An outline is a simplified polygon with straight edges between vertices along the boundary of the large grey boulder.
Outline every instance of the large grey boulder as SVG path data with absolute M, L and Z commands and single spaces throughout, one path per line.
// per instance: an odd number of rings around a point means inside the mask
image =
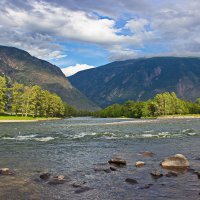
M 190 165 L 188 160 L 184 155 L 180 154 L 176 154 L 176 155 L 171 156 L 165 159 L 161 162 L 161 166 L 164 168 L 189 168 Z

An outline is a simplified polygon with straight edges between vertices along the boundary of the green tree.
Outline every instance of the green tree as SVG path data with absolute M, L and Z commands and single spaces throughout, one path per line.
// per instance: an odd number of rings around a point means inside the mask
M 200 98 L 197 98 L 195 104 L 196 102 L 199 106 L 200 104 Z
M 153 100 L 155 103 L 155 109 L 156 107 L 155 111 L 156 115 L 160 116 L 163 115 L 169 115 L 174 113 L 174 111 L 173 98 L 169 92 L 164 92 L 166 93 L 158 94 L 156 95 Z
M 55 94 L 53 94 L 49 93 L 48 98 L 48 104 L 47 115 L 51 117 L 55 117 L 53 116 L 59 117 L 64 116 L 65 108 L 63 103 L 60 97 Z
M 136 102 L 132 105 L 131 110 L 132 114 L 130 115 L 134 118 L 141 118 L 143 116 L 144 106 L 144 102 Z
M 11 89 L 11 104 L 12 112 L 16 114 L 17 115 L 18 113 L 22 113 L 23 96 L 23 88 L 24 88 L 23 84 L 14 83 Z
M 79 114 L 77 110 L 72 106 L 68 105 L 70 104 L 64 103 L 64 109 L 65 107 L 64 112 L 64 116 L 66 117 L 77 116 Z
M 158 94 L 152 99 L 154 100 L 149 100 L 145 102 L 140 102 L 128 101 L 123 104 L 124 105 L 115 104 L 95 113 L 95 116 L 104 117 L 116 117 L 123 116 L 131 118 L 152 117 L 164 115 L 184 114 L 195 113 L 200 113 L 200 98 L 197 99 L 195 103 L 191 102 L 189 102 L 179 99 L 174 92 L 170 93 L 169 92 L 165 92 L 165 93 Z
M 29 103 L 30 107 L 29 114 L 33 116 L 33 117 L 42 116 L 43 114 L 43 110 L 44 104 L 43 106 L 44 100 L 44 93 L 41 88 L 40 86 L 36 85 L 32 87 L 31 88 L 31 92 L 30 101 L 30 105 Z
M 31 102 L 32 88 L 28 86 L 25 86 L 23 95 L 22 96 L 22 101 L 23 99 L 22 106 L 22 116 L 26 116 L 27 117 L 30 112 L 31 108 Z
M 134 107 L 135 102 L 130 100 L 126 102 L 125 103 L 122 108 L 122 116 L 128 117 L 129 118 L 133 118 L 134 116 L 132 110 L 133 105 Z
M 0 75 L 0 113 L 4 113 L 5 112 L 6 100 L 6 93 L 7 89 L 6 85 L 6 81 L 5 77 L 1 77 Z

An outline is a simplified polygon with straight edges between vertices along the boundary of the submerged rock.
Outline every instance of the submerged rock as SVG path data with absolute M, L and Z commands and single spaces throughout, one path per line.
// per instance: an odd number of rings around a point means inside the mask
M 50 178 L 51 174 L 49 173 L 44 173 L 40 174 L 40 179 L 44 180 L 48 180 Z
M 109 164 L 113 164 L 117 166 L 122 166 L 126 165 L 126 160 L 124 160 L 120 158 L 115 158 L 108 161 Z
M 86 187 L 82 187 L 78 189 L 74 192 L 77 194 L 79 194 L 90 190 L 92 188 Z
M 195 173 L 197 174 L 197 175 L 200 180 L 200 171 L 199 171 Z
M 111 173 L 113 171 L 117 171 L 117 168 L 113 166 L 100 166 L 102 167 L 98 167 L 94 168 L 94 171 L 99 172 Z
M 147 189 L 151 187 L 152 186 L 154 185 L 152 184 L 147 184 L 144 186 L 139 188 L 142 189 Z
M 136 184 L 138 184 L 137 180 L 130 178 L 126 178 L 125 182 L 126 182 L 133 185 Z
M 191 168 L 190 167 L 187 171 L 193 174 L 195 174 L 196 173 L 195 169 Z
M 94 171 L 98 172 L 102 172 L 111 173 L 111 169 L 109 168 L 95 168 Z
M 188 160 L 184 155 L 180 154 L 175 154 L 177 155 L 171 156 L 165 159 L 161 162 L 161 166 L 164 168 L 189 168 L 190 165 Z
M 7 168 L 0 168 L 0 175 L 14 175 L 14 173 L 11 169 Z
M 194 160 L 200 160 L 200 157 L 195 157 Z
M 167 177 L 177 177 L 178 175 L 178 173 L 173 171 L 170 171 L 166 174 L 164 175 Z
M 153 178 L 157 179 L 162 177 L 163 175 L 163 173 L 158 170 L 155 170 L 150 173 Z
M 74 188 L 78 188 L 83 187 L 84 183 L 85 184 L 87 183 L 84 181 L 82 182 L 76 182 L 72 183 L 72 185 Z
M 117 168 L 113 166 L 110 166 L 110 170 L 113 171 L 117 171 Z
M 146 157 L 153 157 L 155 154 L 153 152 L 145 151 L 146 152 L 142 152 L 141 154 Z
M 145 165 L 145 162 L 141 161 L 137 161 L 135 164 L 136 167 L 141 167 Z
M 66 179 L 65 180 L 65 176 L 61 175 L 57 176 L 54 176 L 48 183 L 48 184 L 53 185 L 61 184 L 65 183 Z

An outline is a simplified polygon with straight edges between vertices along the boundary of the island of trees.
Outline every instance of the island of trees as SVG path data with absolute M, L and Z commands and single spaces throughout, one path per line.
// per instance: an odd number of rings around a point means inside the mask
M 200 114 L 200 98 L 198 98 L 195 102 L 191 102 L 183 100 L 178 98 L 174 92 L 170 93 L 166 92 L 161 94 L 157 94 L 152 100 L 136 102 L 134 101 L 128 101 L 123 104 L 124 105 L 116 104 L 112 105 L 102 110 L 95 113 L 96 118 L 97 117 L 120 117 L 135 118 L 150 117 L 154 117 L 170 115 L 179 115 L 196 114 Z

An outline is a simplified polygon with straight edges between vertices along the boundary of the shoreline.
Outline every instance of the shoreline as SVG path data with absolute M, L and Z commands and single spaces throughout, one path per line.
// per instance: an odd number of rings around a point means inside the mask
M 24 123 L 33 122 L 48 121 L 59 120 L 62 118 L 43 118 L 39 119 L 35 118 L 37 119 L 0 119 L 0 123 Z M 154 120 L 159 119 L 163 120 L 168 119 L 200 119 L 200 115 L 196 114 L 198 115 L 174 115 L 160 116 L 156 118 L 157 117 L 153 118 L 154 117 L 150 118 L 151 117 L 145 118 L 140 118 L 143 119 Z M 139 119 L 137 118 L 128 118 L 121 117 L 117 118 L 112 118 L 115 119 L 127 120 L 134 119 Z
M 45 119 L 15 119 L 17 120 L 13 119 L 3 119 L 1 120 L 0 118 L 0 123 L 23 123 L 26 122 L 24 123 L 33 122 L 48 121 L 59 120 L 62 118 L 54 118 L 56 119 L 51 118 L 47 119 L 49 118 Z
M 162 119 L 200 119 L 200 114 L 196 114 L 198 115 L 168 115 L 164 116 L 152 117 L 148 117 L 136 118 L 120 117 L 115 117 L 110 119 L 119 119 L 123 120 L 138 119 L 143 119 L 147 120 L 147 119 L 151 120 Z
M 13 122 L 38 122 L 38 121 L 43 121 L 43 120 L 0 120 L 0 123 L 13 123 Z M 45 120 L 44 121 L 45 121 Z
M 179 115 L 181 116 L 177 115 L 170 115 L 172 116 L 169 115 L 167 116 L 160 116 L 156 118 L 159 119 L 200 119 L 200 115 Z

